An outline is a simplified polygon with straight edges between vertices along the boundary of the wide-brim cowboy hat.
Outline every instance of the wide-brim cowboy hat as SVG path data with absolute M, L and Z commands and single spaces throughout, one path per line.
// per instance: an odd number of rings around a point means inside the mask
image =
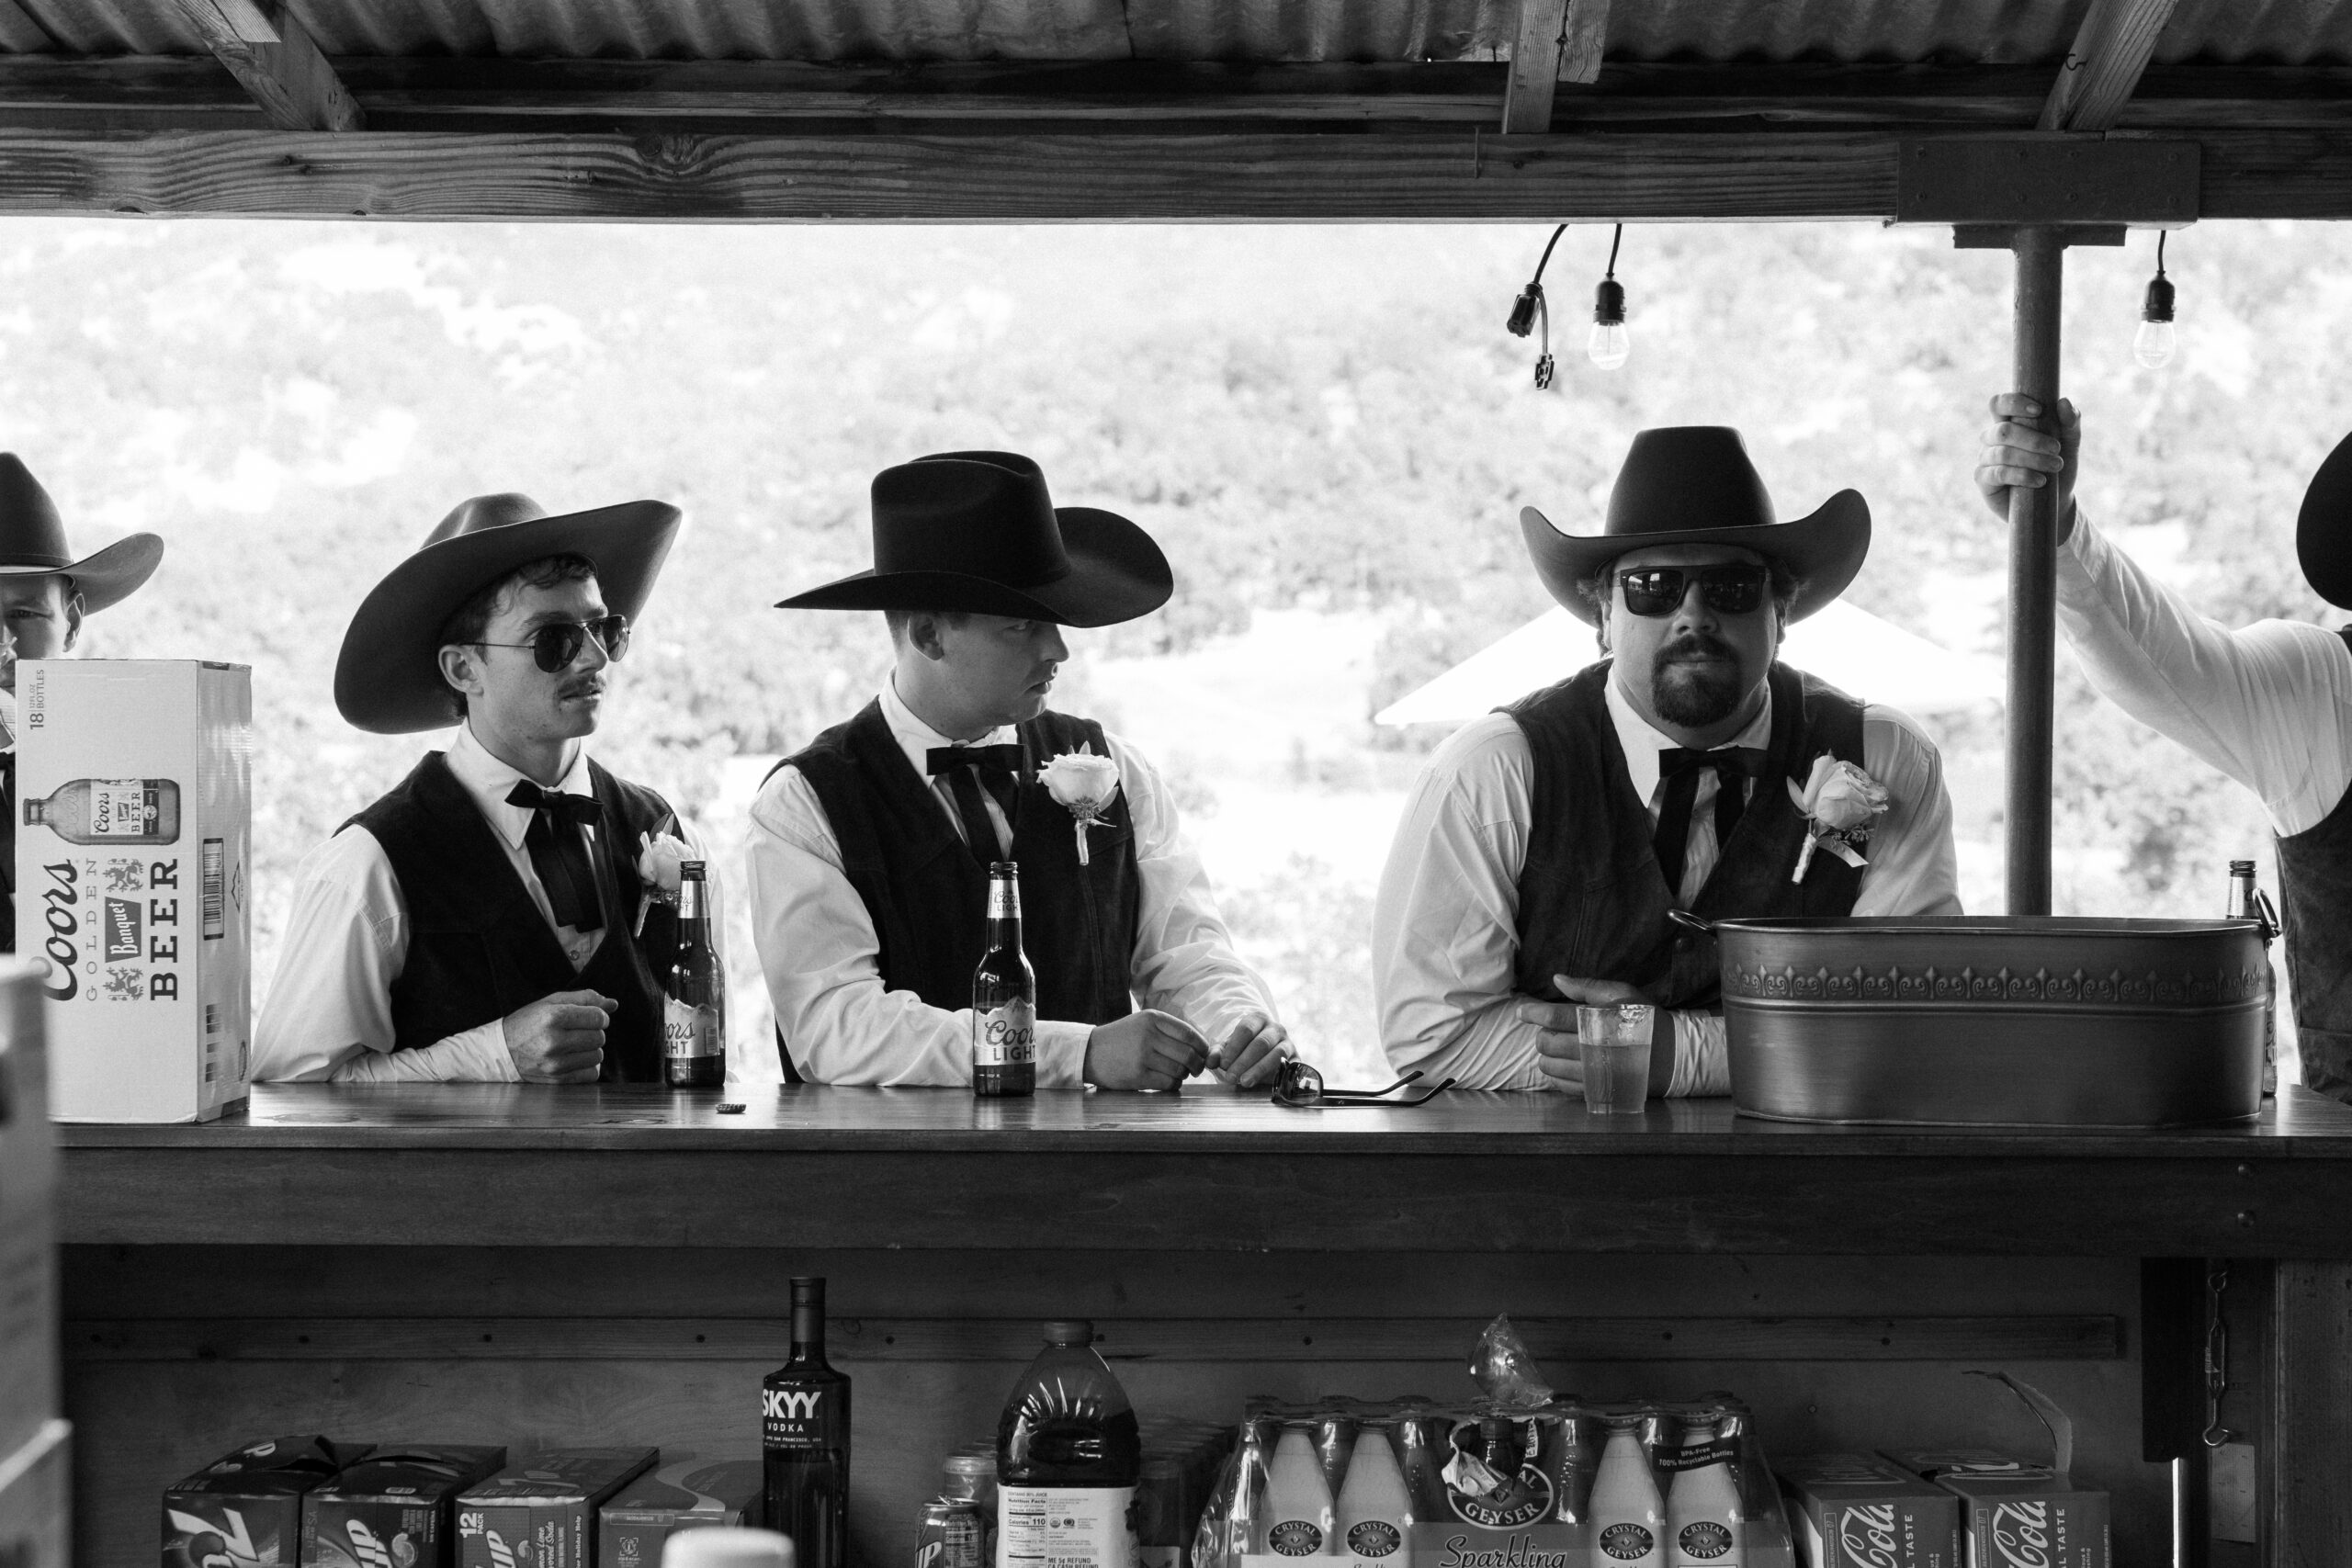
M 1163 553 L 1144 529 L 1123 516 L 1092 507 L 1055 507 L 1038 465 L 1023 456 L 997 452 L 959 452 L 930 456 L 886 469 L 872 481 L 873 567 L 778 602 L 779 609 L 962 611 L 1097 627 L 1133 619 L 1159 607 L 1172 593 L 1172 574 Z
M 1563 534 L 1532 505 L 1520 512 L 1523 537 L 1542 581 L 1555 600 L 1581 620 L 1593 624 L 1599 613 L 1579 586 L 1606 563 L 1634 549 L 1684 544 L 1736 545 L 1782 563 L 1801 583 L 1788 619 L 1803 619 L 1838 598 L 1852 581 L 1867 554 L 1871 533 L 1869 508 L 1860 492 L 1839 491 L 1808 516 L 1779 523 L 1768 492 L 1736 429 L 1718 426 L 1654 428 L 1636 434 L 1611 492 L 1602 534 L 1586 536 Z
M 458 720 L 454 694 L 439 672 L 441 632 L 451 615 L 476 592 L 529 563 L 553 556 L 578 555 L 592 561 L 607 611 L 636 619 L 643 610 L 681 522 L 680 510 L 660 501 L 639 501 L 555 516 L 525 495 L 505 493 L 471 498 L 448 513 L 416 552 L 400 563 L 367 595 L 352 619 L 338 656 L 334 690 L 337 708 L 352 725 L 372 733 L 401 734 L 447 728 Z
M 51 497 L 15 453 L 0 453 L 0 577 L 62 574 L 71 579 L 86 615 L 116 604 L 143 585 L 160 564 L 164 544 L 154 533 L 137 533 L 78 560 L 67 547 L 62 519 Z
M 2339 608 L 2352 609 L 2352 435 L 2347 435 L 2331 451 L 2311 480 L 2299 513 L 2296 542 L 2299 562 L 2309 585 L 2328 603 Z

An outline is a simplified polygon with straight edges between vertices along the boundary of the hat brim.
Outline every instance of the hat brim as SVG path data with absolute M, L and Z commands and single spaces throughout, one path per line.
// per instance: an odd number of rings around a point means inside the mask
M 118 604 L 145 584 L 159 566 L 164 553 L 164 540 L 150 532 L 132 535 L 81 560 L 60 566 L 16 564 L 0 565 L 0 577 L 62 575 L 72 579 L 85 614 L 93 614 Z
M 2309 585 L 2333 606 L 2352 609 L 2352 434 L 2347 435 L 2331 451 L 2311 480 L 2299 513 L 2296 543 L 2299 563 Z
M 1856 490 L 1838 491 L 1809 516 L 1780 524 L 1596 536 L 1570 536 L 1558 531 L 1536 507 L 1523 507 L 1520 514 L 1523 537 L 1542 581 L 1556 602 L 1587 625 L 1597 622 L 1595 607 L 1583 595 L 1579 585 L 1607 562 L 1635 550 L 1682 544 L 1737 546 L 1782 563 L 1802 584 L 1788 615 L 1791 621 L 1805 618 L 1833 602 L 1849 586 L 1866 557 L 1871 534 L 1868 504 Z
M 403 734 L 447 728 L 458 720 L 454 694 L 439 672 L 440 628 L 471 593 L 522 566 L 552 556 L 577 554 L 595 563 L 598 586 L 608 611 L 637 620 L 641 614 L 683 518 L 677 508 L 660 502 L 640 501 L 464 534 L 426 547 L 401 561 L 364 599 L 348 627 L 337 660 L 334 691 L 337 708 L 353 726 L 373 733 Z
M 842 610 L 951 610 L 1044 621 L 1080 627 L 1102 626 L 1135 619 L 1162 606 L 1172 593 L 1172 572 L 1161 549 L 1139 525 L 1117 514 L 1093 508 L 1065 507 L 1055 510 L 1070 570 L 1052 582 L 1016 586 L 969 574 L 936 571 L 883 572 L 865 570 L 777 602 L 777 608 Z

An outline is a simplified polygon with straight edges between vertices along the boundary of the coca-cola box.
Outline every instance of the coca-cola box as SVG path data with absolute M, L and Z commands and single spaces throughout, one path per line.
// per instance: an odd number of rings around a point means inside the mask
M 696 1527 L 757 1525 L 763 1482 L 763 1464 L 755 1459 L 717 1460 L 674 1451 L 660 1469 L 639 1475 L 600 1507 L 596 1568 L 658 1568 L 667 1539 L 672 1533 Z
M 45 961 L 52 1116 L 67 1122 L 174 1122 L 210 1120 L 246 1097 L 251 1038 L 250 883 L 252 700 L 248 668 L 189 660 L 40 660 L 18 666 L 16 793 L 6 801 L 15 817 L 17 955 Z
M 1790 1457 L 1773 1465 L 1786 1495 L 1801 1561 L 1808 1568 L 1962 1568 L 1960 1497 L 1882 1458 L 1869 1454 L 1834 1453 Z
M 369 1445 L 334 1442 L 319 1435 L 300 1435 L 265 1439 L 243 1446 L 168 1488 L 163 1495 L 163 1568 L 204 1568 L 223 1559 L 257 1568 L 296 1568 L 300 1556 L 303 1496 L 369 1452 Z
M 1968 1568 L 2110 1568 L 2109 1499 L 2107 1492 L 2077 1488 L 2052 1468 L 1992 1450 L 1893 1450 L 1884 1456 L 1959 1497 Z
M 389 1445 L 347 1468 L 304 1497 L 301 1562 L 305 1568 L 457 1568 L 454 1504 L 458 1494 L 503 1468 L 507 1453 L 503 1447 L 465 1445 Z
M 600 1505 L 658 1462 L 659 1451 L 651 1448 L 584 1448 L 545 1451 L 460 1493 L 456 1504 L 459 1568 L 592 1568 L 596 1559 L 596 1528 Z

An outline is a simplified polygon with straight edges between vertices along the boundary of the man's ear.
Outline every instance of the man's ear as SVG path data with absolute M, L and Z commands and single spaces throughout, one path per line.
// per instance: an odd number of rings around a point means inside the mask
M 467 645 L 449 644 L 441 646 L 437 654 L 438 667 L 446 683 L 469 697 L 480 695 L 483 687 L 480 660 L 476 649 Z
M 909 644 L 924 657 L 934 661 L 944 660 L 946 653 L 941 633 L 942 618 L 931 613 L 916 613 L 910 619 L 906 628 Z
M 68 596 L 64 608 L 66 632 L 62 647 L 62 650 L 70 652 L 74 649 L 84 618 L 85 604 L 82 594 L 76 592 Z

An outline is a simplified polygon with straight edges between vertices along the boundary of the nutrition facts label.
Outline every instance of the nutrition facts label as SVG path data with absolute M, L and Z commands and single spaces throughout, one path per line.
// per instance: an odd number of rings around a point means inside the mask
M 1126 1568 L 1135 1562 L 1136 1546 L 1129 1521 L 1134 1488 L 1067 1488 L 1000 1486 L 998 1568 Z

